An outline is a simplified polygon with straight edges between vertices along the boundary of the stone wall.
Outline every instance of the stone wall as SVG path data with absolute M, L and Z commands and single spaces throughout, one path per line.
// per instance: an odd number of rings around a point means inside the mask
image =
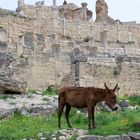
M 133 22 L 123 23 L 119 21 L 115 21 L 115 24 L 104 23 L 91 21 L 82 21 L 79 19 L 68 20 L 60 16 L 60 14 L 57 6 L 52 6 L 50 7 L 46 6 L 42 3 L 36 3 L 36 5 L 29 5 L 23 4 L 16 12 L 5 10 L 0 10 L 0 51 L 2 58 L 0 58 L 0 64 L 3 63 L 4 57 L 7 52 L 13 52 L 21 57 L 23 56 L 29 60 L 29 66 L 15 73 L 15 76 L 28 81 L 29 85 L 29 88 L 45 88 L 50 85 L 65 86 L 63 85 L 92 86 L 103 87 L 103 83 L 106 82 L 110 87 L 114 87 L 115 83 L 119 83 L 121 89 L 120 91 L 125 94 L 139 94 L 140 90 L 139 86 L 140 84 L 140 25 Z
M 140 82 L 140 78 L 139 80 L 140 74 L 140 64 L 130 60 L 129 59 L 128 57 L 124 58 L 126 60 L 119 65 L 117 65 L 116 60 L 113 58 L 106 58 L 104 57 L 100 58 L 94 57 L 96 58 L 88 58 L 88 62 L 80 63 L 80 85 L 83 86 L 89 86 L 102 87 L 103 89 L 103 83 L 107 83 L 107 85 L 111 88 L 113 88 L 116 83 L 119 83 L 120 91 L 122 93 L 126 95 L 135 95 L 139 94 L 140 88 L 139 89 Z M 139 60 L 140 62 L 140 59 Z
M 116 24 L 110 24 L 98 22 L 90 21 L 79 21 L 78 19 L 72 20 L 67 20 L 59 17 L 59 12 L 57 8 L 58 7 L 50 7 L 42 5 L 40 6 L 29 5 L 25 5 L 24 7 L 23 14 L 19 13 L 12 13 L 12 12 L 6 15 L 7 14 L 0 14 L 0 18 L 2 22 L 0 23 L 0 27 L 5 29 L 6 32 L 7 30 L 7 37 L 8 43 L 18 42 L 20 36 L 25 36 L 23 35 L 27 32 L 33 32 L 33 34 L 42 34 L 46 40 L 49 35 L 55 34 L 56 39 L 57 39 L 62 36 L 69 36 L 72 38 L 78 38 L 82 40 L 86 37 L 89 36 L 94 38 L 95 42 L 101 41 L 102 35 L 105 36 L 108 43 L 107 45 L 111 47 L 113 46 L 115 47 L 119 45 L 121 48 L 124 44 L 130 46 L 134 45 L 138 47 L 140 46 L 140 29 L 138 24 L 127 24 L 116 21 Z M 99 45 L 96 42 L 95 45 Z
M 22 73 L 20 70 L 20 73 L 16 73 L 16 76 L 20 77 L 20 79 L 24 79 L 28 81 L 29 87 L 30 88 L 46 88 L 50 85 L 66 85 L 65 81 L 66 83 L 66 80 L 68 85 L 68 82 L 72 79 L 72 75 L 70 75 L 72 73 L 71 63 L 70 62 L 70 58 L 66 56 L 68 55 L 64 53 L 59 53 L 59 54 L 54 51 L 45 52 L 43 51 L 35 51 L 30 54 L 28 54 L 29 61 L 29 65 L 25 70 L 24 68 Z M 72 82 L 69 84 L 71 85 L 74 83 Z M 71 76 L 70 78 L 69 75 Z
M 113 25 L 106 24 L 93 22 L 81 22 L 79 23 L 77 19 L 77 21 L 73 21 L 63 20 L 61 26 L 63 27 L 61 27 L 63 35 L 69 35 L 73 38 L 80 38 L 82 41 L 85 37 L 90 36 L 88 37 L 93 37 L 96 42 L 101 41 L 101 36 L 102 32 L 106 32 L 105 35 L 106 33 L 108 44 L 108 46 L 113 47 L 119 46 L 121 47 L 125 45 L 126 46 L 127 44 L 127 46 L 131 45 L 139 47 L 140 45 L 140 30 L 139 26 L 135 25 L 136 26 L 121 24 L 119 22 L 118 26 L 117 24 Z

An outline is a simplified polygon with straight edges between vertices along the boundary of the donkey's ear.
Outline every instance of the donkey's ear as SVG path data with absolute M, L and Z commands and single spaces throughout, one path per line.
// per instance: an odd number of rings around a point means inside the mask
M 107 86 L 105 82 L 104 85 L 107 92 L 111 91 L 110 90 Z
M 118 91 L 120 90 L 120 87 L 117 87 L 115 94 L 118 95 Z
M 120 87 L 117 87 L 117 93 L 120 89 Z
M 118 85 L 117 83 L 113 90 L 114 93 L 117 89 L 117 92 L 119 90 Z

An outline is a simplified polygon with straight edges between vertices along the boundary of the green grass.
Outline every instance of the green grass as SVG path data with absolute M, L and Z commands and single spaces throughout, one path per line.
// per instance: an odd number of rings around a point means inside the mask
M 49 86 L 45 89 L 41 90 L 30 89 L 29 88 L 28 93 L 37 94 L 38 94 L 38 92 L 45 96 L 45 95 L 50 96 L 58 95 L 59 93 L 58 89 L 51 87 L 53 86 Z
M 44 95 L 48 95 L 47 96 L 49 95 L 50 96 L 58 95 L 59 93 L 60 92 L 56 89 L 52 88 L 52 86 L 49 86 L 48 88 L 42 91 L 43 96 Z
M 12 95 L 0 95 L 0 99 L 3 100 L 11 99 L 15 99 L 16 98 Z
M 132 96 L 128 97 L 129 100 L 131 105 L 139 105 L 140 107 L 140 96 Z
M 28 89 L 27 93 L 36 94 L 38 94 L 38 91 L 41 92 L 41 90 L 32 89 Z
M 135 106 L 136 105 L 140 106 L 140 96 L 126 96 L 119 98 L 122 100 L 128 100 L 130 105 Z
M 109 135 L 114 135 L 127 134 L 129 132 L 139 132 L 140 130 L 140 128 L 136 128 L 133 126 L 134 122 L 140 121 L 139 114 L 140 116 L 140 110 L 134 110 L 132 111 L 126 110 L 121 112 L 102 113 L 98 114 L 97 121 L 97 129 L 96 129 L 93 131 L 92 129 L 89 133 L 89 134 L 100 135 L 104 136 Z
M 1 121 L 0 124 L 0 140 L 19 140 L 25 138 L 30 139 L 28 138 L 33 138 L 37 139 L 37 134 L 41 132 L 44 134 L 47 139 L 48 140 L 50 139 L 50 135 L 55 131 L 58 130 L 57 123 L 57 114 L 54 115 L 53 118 L 46 119 L 46 118 L 41 116 L 35 117 L 23 116 L 17 113 L 11 118 L 6 120 Z M 93 130 L 90 130 L 89 133 L 91 135 L 102 135 L 104 136 L 109 135 L 124 134 L 130 132 L 140 132 L 140 127 L 139 129 L 134 127 L 132 123 L 140 121 L 140 110 L 136 109 L 137 110 L 130 111 L 126 110 L 121 112 L 116 112 L 106 113 L 108 112 L 97 113 L 95 119 L 96 117 L 96 124 L 97 128 Z M 71 113 L 70 118 L 73 128 L 87 129 L 87 117 L 81 114 L 76 114 L 76 109 L 73 109 Z M 63 114 L 62 119 L 62 128 L 68 128 Z M 75 139 L 75 137 L 72 138 Z
M 72 136 L 70 140 L 77 140 L 78 134 L 77 136 L 76 134 Z

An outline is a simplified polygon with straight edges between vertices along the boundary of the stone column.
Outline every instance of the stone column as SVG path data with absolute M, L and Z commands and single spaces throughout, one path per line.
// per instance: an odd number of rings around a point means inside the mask
M 63 22 L 63 26 L 62 29 L 63 27 L 62 35 L 65 36 L 66 34 L 66 19 L 64 17 Z
M 132 32 L 129 32 L 128 35 L 128 42 L 132 42 Z
M 96 3 L 96 21 L 98 22 L 102 22 L 107 20 L 108 18 L 108 6 L 106 2 L 104 1 L 106 0 L 97 0 Z
M 18 0 L 18 6 L 16 10 L 18 12 L 22 15 L 24 15 L 24 9 L 25 7 L 24 0 Z
M 81 86 L 80 85 L 80 81 L 79 83 L 80 78 L 79 80 L 79 74 L 80 68 L 79 70 L 80 66 L 80 62 L 77 62 L 75 65 L 75 81 L 74 85 L 77 87 Z
M 91 21 L 90 27 L 90 31 L 92 39 L 92 45 L 93 47 L 95 43 L 94 42 L 94 33 L 93 28 L 94 28 L 92 23 Z
M 53 5 L 55 8 L 56 4 L 56 0 L 53 0 Z
M 68 3 L 66 2 L 68 1 L 64 0 L 63 5 L 66 5 Z
M 2 42 L 6 42 L 7 41 L 6 30 L 4 28 L 0 27 L 0 41 Z
M 87 21 L 87 3 L 81 3 L 83 10 L 83 20 L 86 21 Z
M 17 44 L 17 55 L 20 56 L 23 54 L 24 41 L 24 36 L 20 36 L 19 39 L 19 40 Z
M 92 38 L 94 35 L 93 29 L 93 25 L 91 23 L 90 28 L 90 32 Z
M 121 42 L 121 34 L 120 27 L 120 23 L 121 22 L 117 21 L 117 41 Z
M 80 33 L 81 30 L 80 21 L 81 20 L 77 19 L 77 24 L 76 22 L 77 28 L 78 38 L 81 38 L 81 31 Z
M 120 31 L 120 21 L 117 20 L 117 30 Z
M 55 36 L 56 38 L 58 34 L 57 32 L 59 28 L 59 24 L 58 26 L 59 22 L 59 16 L 58 15 L 59 11 L 58 13 L 58 8 L 55 4 L 55 7 L 54 4 L 52 8 L 53 14 L 53 33 Z
M 117 41 L 121 42 L 121 32 L 119 30 L 117 33 Z
M 18 8 L 20 8 L 24 7 L 25 3 L 24 5 L 24 0 L 18 0 Z
M 101 32 L 100 36 L 101 34 L 101 47 L 107 47 L 108 46 L 107 33 L 107 29 L 105 29 Z

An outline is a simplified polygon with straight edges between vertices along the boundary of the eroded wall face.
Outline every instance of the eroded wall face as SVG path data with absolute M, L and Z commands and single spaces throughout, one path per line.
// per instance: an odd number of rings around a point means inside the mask
M 9 44 L 13 44 L 19 41 L 19 36 L 23 36 L 27 33 L 32 33 L 36 36 L 38 33 L 38 36 L 34 38 L 35 42 L 37 42 L 37 38 L 39 39 L 41 36 L 39 37 L 39 34 L 43 35 L 44 41 L 44 43 L 46 39 L 46 44 L 49 36 L 54 35 L 58 41 L 60 37 L 69 36 L 73 39 L 77 39 L 84 40 L 87 36 L 92 37 L 94 38 L 95 42 L 98 42 L 102 40 L 101 35 L 101 33 L 106 32 L 107 40 L 109 44 L 107 45 L 110 46 L 117 46 L 121 45 L 118 43 L 121 43 L 129 46 L 130 45 L 132 44 L 137 46 L 138 48 L 140 45 L 140 30 L 139 25 L 134 23 L 132 24 L 128 24 L 116 22 L 116 24 L 104 24 L 104 23 L 89 21 L 91 22 L 85 21 L 79 21 L 79 19 L 75 20 L 69 20 L 63 19 L 59 17 L 59 13 L 57 9 L 53 9 L 49 7 L 45 6 L 38 7 L 30 6 L 25 6 L 24 11 L 23 9 L 24 15 L 25 16 L 18 15 L 18 14 L 14 16 L 12 15 L 1 15 L 0 18 L 1 21 L 0 26 L 6 30 L 6 36 L 8 43 Z M 2 40 L 4 39 L 4 35 L 0 35 L 0 39 Z
M 104 83 L 108 83 L 106 84 L 111 88 L 113 88 L 118 82 L 120 89 L 119 93 L 120 92 L 123 95 L 135 95 L 139 94 L 140 90 L 140 86 L 139 88 L 140 82 L 140 64 L 133 62 L 132 61 L 130 65 L 129 63 L 131 62 L 124 62 L 121 64 L 121 68 L 120 68 L 115 64 L 113 59 L 111 60 L 107 59 L 102 61 L 101 58 L 98 58 L 98 61 L 96 61 L 88 63 L 89 62 L 83 63 L 81 61 L 80 66 L 80 85 L 83 86 L 92 86 L 104 88 Z
M 24 14 L 22 16 L 16 15 L 17 16 L 9 15 L 0 15 L 0 53 L 2 53 L 0 60 L 3 64 L 4 56 L 5 52 L 13 52 L 19 56 L 25 57 L 28 59 L 29 63 L 28 67 L 16 72 L 15 76 L 19 77 L 20 79 L 27 80 L 29 84 L 29 88 L 44 88 L 50 85 L 66 86 L 70 85 L 103 87 L 103 83 L 106 82 L 111 88 L 118 82 L 121 89 L 120 91 L 124 94 L 140 94 L 140 87 L 139 89 L 140 82 L 140 35 L 140 30 L 139 25 L 135 24 L 119 24 L 109 25 L 91 21 L 91 22 L 75 20 L 70 21 L 65 19 L 60 18 L 57 9 L 53 9 L 49 7 L 41 6 L 43 7 L 30 7 L 26 6 L 24 10 Z

